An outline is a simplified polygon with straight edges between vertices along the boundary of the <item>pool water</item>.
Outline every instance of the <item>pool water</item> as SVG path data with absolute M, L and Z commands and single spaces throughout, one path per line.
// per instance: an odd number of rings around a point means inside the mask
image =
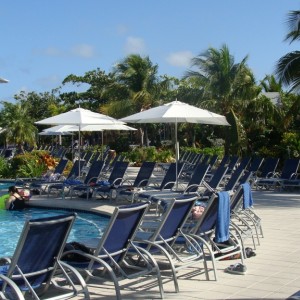
M 13 185 L 15 185 L 15 182 L 0 182 L 0 190 L 2 193 L 7 192 L 8 192 L 8 188 Z
M 12 256 L 14 252 L 25 222 L 25 220 L 47 217 L 63 214 L 68 214 L 70 211 L 63 210 L 39 208 L 27 208 L 21 211 L 14 211 L 0 210 L 0 257 L 8 256 Z M 68 238 L 68 242 L 75 241 L 80 242 L 90 238 L 101 237 L 109 221 L 109 217 L 102 215 L 84 212 L 79 211 L 77 215 L 75 222 Z

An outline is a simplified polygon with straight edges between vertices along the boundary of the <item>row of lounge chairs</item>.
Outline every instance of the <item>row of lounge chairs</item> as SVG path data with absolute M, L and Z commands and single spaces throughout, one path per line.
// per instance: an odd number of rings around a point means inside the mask
M 21 291 L 29 293 L 36 299 L 40 299 L 39 293 L 43 293 L 43 299 L 69 299 L 73 296 L 77 297 L 81 294 L 85 299 L 89 299 L 88 284 L 90 279 L 99 280 L 100 285 L 107 285 L 111 280 L 117 299 L 121 299 L 121 281 L 125 278 L 129 279 L 142 278 L 153 281 L 157 287 L 160 298 L 164 297 L 163 283 L 165 276 L 165 270 L 160 268 L 162 262 L 167 266 L 174 284 L 174 291 L 179 292 L 178 274 L 181 269 L 191 269 L 191 276 L 201 273 L 205 274 L 206 280 L 217 280 L 217 261 L 233 255 L 239 255 L 242 264 L 246 258 L 243 247 L 243 235 L 245 230 L 242 226 L 232 222 L 230 216 L 233 212 L 250 225 L 249 219 L 242 216 L 248 214 L 247 209 L 242 207 L 242 198 L 236 193 L 231 197 L 227 190 L 212 195 L 202 217 L 198 220 L 191 220 L 191 210 L 196 205 L 197 195 L 182 195 L 169 200 L 162 215 L 154 222 L 149 218 L 150 202 L 144 202 L 136 203 L 115 208 L 108 225 L 100 239 L 81 241 L 92 250 L 88 253 L 78 250 L 72 250 L 64 251 L 68 234 L 76 216 L 74 215 L 27 221 L 14 255 L 11 260 L 7 260 L 5 275 L 1 275 L 1 293 L 5 296 L 14 292 L 14 299 L 24 299 Z M 54 288 L 59 288 L 60 297 L 51 293 L 52 297 L 47 298 L 45 293 L 49 287 Z M 71 261 L 74 255 L 82 257 L 80 261 Z M 224 218 L 228 212 L 228 219 Z M 240 208 L 244 214 L 239 213 Z M 209 273 L 213 273 L 212 279 Z
M 205 275 L 206 280 L 218 280 L 217 261 L 236 255 L 243 265 L 247 257 L 245 246 L 246 239 L 250 237 L 254 247 L 259 244 L 260 239 L 263 235 L 261 220 L 252 207 L 251 188 L 252 173 L 243 166 L 235 170 L 230 177 L 224 178 L 229 167 L 221 166 L 223 180 L 213 188 L 211 183 L 219 172 L 219 167 L 211 177 L 206 176 L 211 168 L 206 164 L 198 163 L 190 179 L 189 190 L 185 188 L 182 192 L 170 189 L 171 181 L 164 185 L 164 191 L 160 188 L 153 193 L 149 193 L 150 197 L 144 199 L 141 195 L 150 191 L 143 187 L 137 194 L 132 203 L 116 207 L 102 237 L 80 241 L 91 251 L 72 250 L 65 247 L 68 234 L 76 216 L 74 214 L 42 220 L 27 221 L 14 255 L 6 264 L 6 272 L 2 272 L 0 284 L 3 298 L 14 292 L 14 299 L 24 299 L 21 291 L 33 295 L 34 299 L 40 299 L 39 291 L 42 291 L 43 299 L 68 299 L 82 294 L 85 299 L 89 299 L 88 283 L 91 279 L 99 280 L 99 285 L 108 286 L 110 281 L 113 285 L 117 299 L 122 299 L 121 279 L 143 278 L 143 280 L 151 280 L 158 290 L 159 297 L 164 298 L 163 282 L 170 277 L 174 284 L 174 291 L 178 293 L 180 289 L 178 278 L 181 269 L 191 270 L 190 276 Z M 194 207 L 205 203 L 205 209 L 201 218 L 195 219 L 191 215 Z M 68 294 L 47 298 L 45 293 L 48 287 L 59 287 L 59 292 Z M 172 163 L 167 172 L 174 174 Z M 157 202 L 161 211 L 157 214 Z M 196 172 L 200 179 L 196 180 Z M 208 191 L 206 197 L 201 197 Z

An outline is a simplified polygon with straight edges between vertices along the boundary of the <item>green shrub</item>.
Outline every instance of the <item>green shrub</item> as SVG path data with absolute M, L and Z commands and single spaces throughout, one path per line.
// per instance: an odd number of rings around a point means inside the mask
M 168 162 L 175 160 L 174 156 L 174 152 L 170 150 L 165 150 L 157 149 L 153 146 L 149 147 L 139 147 L 135 148 L 130 151 L 121 154 L 125 155 L 126 159 L 131 162 L 136 164 L 140 164 L 144 161 Z
M 10 177 L 11 169 L 9 161 L 3 157 L 0 157 L 0 178 L 8 178 Z

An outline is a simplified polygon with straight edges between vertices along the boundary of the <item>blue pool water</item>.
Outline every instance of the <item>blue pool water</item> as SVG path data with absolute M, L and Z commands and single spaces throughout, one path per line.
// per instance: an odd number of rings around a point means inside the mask
M 15 184 L 15 182 L 11 181 L 13 182 L 0 182 L 0 191 L 5 192 L 7 192 L 9 187 Z
M 65 210 L 50 209 L 42 208 L 29 208 L 21 211 L 14 211 L 0 210 L 0 257 L 7 256 L 12 256 L 24 225 L 25 220 L 52 216 L 62 214 L 68 214 L 69 212 Z M 109 221 L 109 217 L 97 214 L 82 212 L 77 212 L 77 216 L 74 224 L 68 239 L 69 242 L 74 241 L 80 241 L 91 238 L 101 237 Z

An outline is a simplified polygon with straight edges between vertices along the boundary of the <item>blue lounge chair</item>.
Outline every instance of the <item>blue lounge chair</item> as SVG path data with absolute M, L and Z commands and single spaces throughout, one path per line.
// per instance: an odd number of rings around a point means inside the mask
M 261 180 L 265 180 L 263 179 L 271 178 L 275 176 L 277 167 L 279 162 L 279 158 L 275 158 L 269 157 L 265 159 L 259 171 L 257 173 L 256 171 L 254 185 L 256 185 L 256 189 L 261 188 L 256 184 Z
M 256 248 L 255 237 L 259 246 L 260 244 L 259 237 L 263 235 L 261 220 L 258 216 L 253 209 L 251 186 L 249 182 L 245 182 L 238 187 L 231 200 L 231 218 L 232 224 L 235 230 L 239 231 L 239 236 L 240 234 L 242 240 L 242 244 L 244 244 L 244 239 L 251 238 L 253 245 L 254 249 Z
M 78 250 L 65 251 L 63 257 L 67 258 L 71 254 L 79 255 L 87 260 L 85 261 L 77 262 L 68 261 L 68 263 L 87 274 L 86 282 L 92 279 L 104 281 L 102 276 L 107 272 L 111 281 L 113 282 L 117 299 L 121 299 L 121 295 L 119 282 L 124 279 L 128 279 L 141 278 L 145 275 L 154 274 L 158 285 L 161 298 L 163 298 L 163 289 L 160 271 L 156 262 L 149 253 L 142 248 L 137 247 L 133 242 L 135 236 L 138 228 L 149 206 L 149 203 L 138 203 L 125 206 L 116 207 L 113 213 L 105 231 L 101 237 L 89 240 L 83 241 L 84 245 L 94 250 L 92 255 Z M 127 254 L 132 251 L 140 264 L 133 263 L 132 256 Z M 104 278 L 107 280 L 107 276 Z
M 53 172 L 50 172 L 43 177 L 38 179 L 34 179 L 33 181 L 29 182 L 27 182 L 29 185 L 30 190 L 35 190 L 39 192 L 39 194 L 45 193 L 49 183 L 53 183 L 55 181 L 59 181 L 67 165 L 69 160 L 64 158 L 61 158 L 58 164 L 55 168 Z M 23 184 L 27 185 L 26 184 L 26 180 Z
M 189 216 L 192 208 L 197 200 L 197 196 L 193 195 L 183 195 L 170 201 L 168 201 L 165 207 L 165 211 L 160 219 L 154 222 L 142 224 L 141 229 L 137 234 L 135 238 L 134 243 L 140 247 L 144 248 L 152 254 L 153 254 L 157 261 L 163 263 L 169 267 L 167 269 L 172 271 L 172 277 L 176 292 L 179 292 L 179 288 L 177 274 L 180 269 L 187 268 L 196 265 L 199 269 L 202 262 L 204 268 L 200 268 L 204 271 L 207 281 L 209 278 L 207 264 L 201 247 L 198 247 L 197 241 L 181 231 Z M 179 239 L 183 240 L 183 247 L 178 247 L 174 244 Z M 201 241 L 205 244 L 205 240 Z
M 47 185 L 46 189 L 48 189 L 48 196 L 49 198 L 51 192 L 55 192 L 58 196 L 58 194 L 62 194 L 64 198 L 66 190 L 68 192 L 70 191 L 70 187 L 72 184 L 76 184 L 80 183 L 79 176 L 80 178 L 79 170 L 82 170 L 83 166 L 84 166 L 85 162 L 84 160 L 76 160 L 71 169 L 67 177 L 63 181 L 61 180 L 58 182 L 51 182 Z
M 90 167 L 88 172 L 83 182 L 81 183 L 75 184 L 70 186 L 70 194 L 71 198 L 72 198 L 74 194 L 79 195 L 86 194 L 86 198 L 88 199 L 90 195 L 91 189 L 96 183 L 99 177 L 104 164 L 104 162 L 99 160 L 95 160 Z
M 147 186 L 155 167 L 156 163 L 157 162 L 143 162 L 135 179 L 133 183 L 126 179 L 123 181 L 117 189 L 117 199 L 124 199 L 129 200 L 129 198 L 132 203 L 134 200 L 134 196 L 136 191 Z
M 170 189 L 174 187 L 179 176 L 180 175 L 184 165 L 183 163 L 178 163 L 177 170 L 177 175 L 176 172 L 176 163 L 171 163 L 162 180 L 158 186 L 156 185 L 153 186 L 149 185 L 143 189 L 138 191 L 135 193 L 135 197 L 139 198 L 141 200 L 147 200 L 152 197 L 150 196 L 160 191 Z
M 264 188 L 268 189 L 272 188 L 274 189 L 279 188 L 280 190 L 283 186 L 285 181 L 293 180 L 293 178 L 299 174 L 297 174 L 299 167 L 300 163 L 300 159 L 290 158 L 292 159 L 286 159 L 282 168 L 282 169 L 281 173 L 276 173 L 273 177 L 264 179 L 261 179 L 256 182 L 256 186 L 260 188 Z
M 99 181 L 94 185 L 92 190 L 93 194 L 92 197 L 100 196 L 101 198 L 108 199 L 114 199 L 118 196 L 116 190 L 123 180 L 129 163 L 124 161 L 117 161 L 115 164 L 114 168 L 112 170 L 108 179 L 104 178 L 103 179 L 99 178 Z
M 194 171 L 192 176 L 188 183 L 184 185 L 186 187 L 183 189 L 178 188 L 172 189 L 165 189 L 161 191 L 155 192 L 149 194 L 149 199 L 151 202 L 156 204 L 156 209 L 157 213 L 158 213 L 161 202 L 164 207 L 164 201 L 167 201 L 185 194 L 194 194 L 198 196 L 200 192 L 199 189 L 204 186 L 203 185 L 204 180 L 207 173 L 211 166 L 207 165 L 198 164 Z
M 29 294 L 31 298 L 36 300 L 43 299 L 67 299 L 74 298 L 78 299 L 78 294 L 83 294 L 83 299 L 90 299 L 88 290 L 85 282 L 81 275 L 72 267 L 61 261 L 61 255 L 65 246 L 66 241 L 76 216 L 75 214 L 58 216 L 40 219 L 35 219 L 26 221 L 14 254 L 11 259 L 3 258 L 8 263 L 0 267 L 0 273 L 5 275 L 16 284 L 22 293 Z M 3 277 L 0 285 L 3 291 L 6 287 L 6 282 Z M 49 287 L 55 288 L 56 293 L 48 292 Z M 15 299 L 23 299 L 21 298 L 12 298 Z
M 202 217 L 198 219 L 198 221 L 186 224 L 185 231 L 197 240 L 200 236 L 201 239 L 198 242 L 201 246 L 202 238 L 210 245 L 207 248 L 212 259 L 214 273 L 216 280 L 217 278 L 215 263 L 216 261 L 235 255 L 239 255 L 239 258 L 243 264 L 244 256 L 243 246 L 240 241 L 242 239 L 236 235 L 234 231 L 230 230 L 230 195 L 226 190 L 213 194 L 208 202 L 208 204 L 203 213 Z

